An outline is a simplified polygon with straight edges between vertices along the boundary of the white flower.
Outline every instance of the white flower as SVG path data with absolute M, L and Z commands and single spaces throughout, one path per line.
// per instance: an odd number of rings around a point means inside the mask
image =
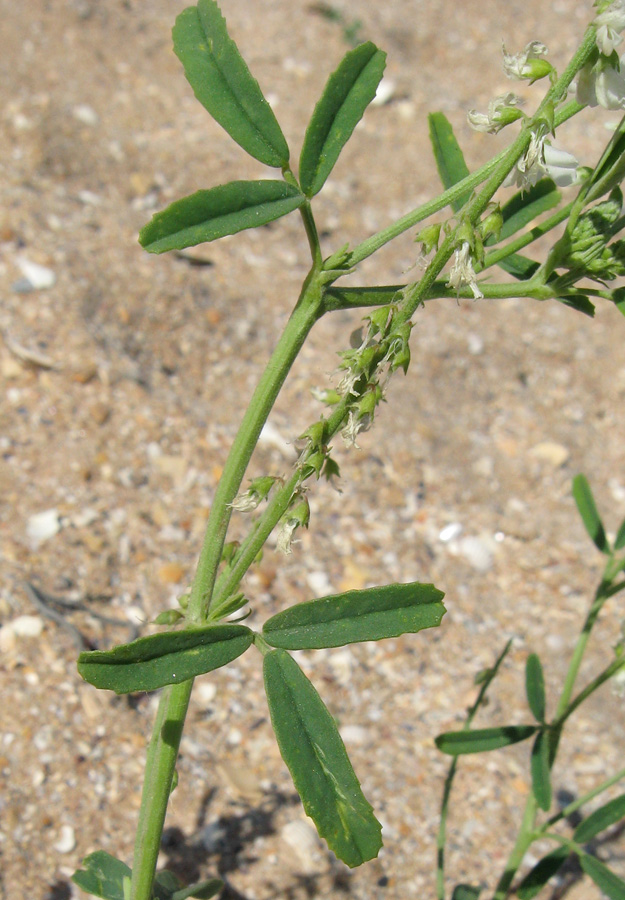
M 488 114 L 480 113 L 475 110 L 468 110 L 467 117 L 469 124 L 477 131 L 494 134 L 523 114 L 515 108 L 523 102 L 521 98 L 510 92 L 492 99 L 488 104 Z
M 535 80 L 549 74 L 552 68 L 548 61 L 539 59 L 548 52 L 548 48 L 542 43 L 538 41 L 530 41 L 523 50 L 516 54 L 508 54 L 503 44 L 503 66 L 505 74 L 510 78 Z
M 614 0 L 614 2 L 605 10 L 597 15 L 595 19 L 596 30 L 596 40 L 597 46 L 602 54 L 606 56 L 610 56 L 618 45 L 622 42 L 622 38 L 619 32 L 625 28 L 625 0 Z
M 292 551 L 291 547 L 293 535 L 300 523 L 295 519 L 289 519 L 283 523 L 277 538 L 276 549 L 286 555 L 289 555 Z
M 587 64 L 579 73 L 576 88 L 576 99 L 578 103 L 592 107 L 600 106 L 610 110 L 625 108 L 625 53 L 619 61 L 620 71 L 613 66 L 610 61 L 601 57 L 593 64 Z
M 261 497 L 255 492 L 249 490 L 241 494 L 238 494 L 229 505 L 235 511 L 245 512 L 255 510 L 260 504 Z
M 545 141 L 545 136 L 537 136 L 536 132 L 532 132 L 530 144 L 525 154 L 518 162 L 504 182 L 504 186 L 517 186 L 523 191 L 533 186 L 545 175 L 549 177 L 560 187 L 567 187 L 579 181 L 579 162 L 573 155 L 568 152 L 552 146 L 550 142 Z
M 360 448 L 356 441 L 357 435 L 362 431 L 366 430 L 366 423 L 361 420 L 356 418 L 354 411 L 350 410 L 348 414 L 348 420 L 341 432 L 341 436 L 346 446 L 353 447 L 360 450 Z
M 468 241 L 464 241 L 459 248 L 455 250 L 455 257 L 449 275 L 447 285 L 453 288 L 458 292 L 464 287 L 469 286 L 475 299 L 480 299 L 484 296 L 478 286 L 474 269 L 471 257 L 471 249 Z

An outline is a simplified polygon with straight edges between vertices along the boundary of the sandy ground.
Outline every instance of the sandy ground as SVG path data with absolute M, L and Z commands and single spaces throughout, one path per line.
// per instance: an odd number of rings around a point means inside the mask
M 307 265 L 307 245 L 297 216 L 198 250 L 202 267 L 173 255 L 151 258 L 137 246 L 137 232 L 156 210 L 191 191 L 236 178 L 263 177 L 268 171 L 244 155 L 196 103 L 171 50 L 170 29 L 181 0 L 32 0 L 22 4 L 0 0 L 0 174 L 0 493 L 0 637 L 0 896 L 5 900 L 62 900 L 81 896 L 68 879 L 84 855 L 100 847 L 129 862 L 155 697 L 116 698 L 83 685 L 75 669 L 77 635 L 41 616 L 24 583 L 88 608 L 62 614 L 92 645 L 109 646 L 174 602 L 190 580 L 219 473 L 250 393 L 295 299 Z M 171 805 L 161 860 L 187 880 L 221 873 L 231 898 L 384 897 L 393 900 L 434 897 L 434 843 L 445 762 L 432 743 L 437 732 L 459 726 L 478 670 L 490 664 L 510 636 L 515 644 L 480 724 L 524 721 L 523 666 L 530 649 L 544 657 L 551 707 L 602 563 L 577 520 L 570 494 L 572 476 L 587 472 L 613 531 L 625 514 L 623 317 L 613 308 L 599 308 L 593 322 L 557 304 L 513 300 L 499 303 L 436 301 L 418 314 L 411 371 L 395 379 L 375 429 L 361 438 L 361 451 L 338 448 L 343 493 L 321 486 L 311 491 L 312 526 L 286 562 L 271 549 L 246 584 L 256 624 L 285 605 L 324 593 L 391 581 L 430 580 L 446 592 L 448 613 L 440 630 L 387 642 L 302 655 L 301 661 L 339 721 L 357 773 L 384 826 L 385 847 L 378 860 L 353 873 L 329 857 L 302 813 L 271 734 L 256 653 L 198 683 L 182 748 L 179 784 Z M 442 108 L 454 125 L 472 168 L 497 151 L 502 140 L 469 131 L 464 113 L 511 87 L 501 72 L 501 38 L 513 50 L 536 38 L 548 43 L 556 67 L 566 63 L 590 15 L 590 2 L 412 0 L 337 2 L 345 27 L 303 0 L 223 1 L 230 28 L 274 107 L 296 158 L 308 118 L 328 73 L 347 49 L 345 26 L 388 50 L 389 97 L 368 112 L 315 205 L 327 252 L 357 241 L 438 192 L 427 139 L 426 112 Z M 450 824 L 449 881 L 493 884 L 510 848 L 528 787 L 527 746 L 463 762 Z M 316 327 L 271 418 L 272 430 L 253 460 L 253 471 L 285 474 L 293 461 L 293 438 L 320 414 L 309 389 L 327 385 L 360 314 L 338 313 Z M 554 775 L 556 789 L 578 796 L 622 764 L 623 704 L 607 688 L 573 722 Z M 392 283 L 411 277 L 416 248 L 409 236 L 362 266 L 363 282 Z M 614 117 L 597 111 L 563 129 L 561 140 L 589 164 L 597 158 Z M 608 661 L 622 618 L 622 602 L 610 604 L 590 648 L 584 679 Z M 55 283 L 26 292 L 24 260 L 51 269 Z M 625 874 L 623 839 L 600 847 L 599 854 Z M 576 880 L 567 897 L 596 898 L 593 886 Z M 456 540 L 440 541 L 441 530 L 456 522 Z M 24 615 L 35 637 L 14 633 Z M 236 517 L 232 535 L 242 534 L 245 521 Z M 107 625 L 88 611 L 122 621 Z

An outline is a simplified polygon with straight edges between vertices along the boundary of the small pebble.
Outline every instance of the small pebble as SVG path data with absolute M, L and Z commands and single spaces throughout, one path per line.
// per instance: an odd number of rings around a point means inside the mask
M 52 287 L 56 281 L 55 273 L 49 268 L 34 262 L 24 257 L 17 257 L 16 262 L 31 290 L 42 290 Z M 18 289 L 14 284 L 14 289 Z M 24 286 L 21 290 L 24 291 Z
M 490 570 L 493 564 L 493 553 L 490 541 L 479 537 L 465 537 L 458 542 L 458 552 L 478 571 L 484 573 Z
M 59 840 L 52 846 L 56 851 L 63 854 L 72 852 L 76 846 L 76 841 L 74 829 L 68 825 L 63 825 L 60 830 L 60 835 Z
M 92 126 L 98 125 L 99 118 L 94 109 L 89 104 L 79 104 L 74 107 L 72 111 L 74 118 L 84 124 Z
M 366 744 L 370 738 L 370 734 L 367 728 L 357 725 L 346 725 L 340 728 L 340 734 L 345 744 L 360 745 Z
M 446 543 L 459 537 L 463 530 L 462 524 L 458 522 L 451 522 L 441 530 L 439 534 L 439 541 Z
M 35 548 L 58 533 L 60 529 L 60 518 L 57 509 L 50 509 L 39 513 L 34 514 L 28 518 L 26 532 L 32 546 Z
M 383 77 L 378 86 L 375 96 L 371 102 L 371 106 L 383 106 L 390 102 L 394 96 L 396 91 L 396 83 L 390 78 Z
M 297 861 L 305 874 L 309 874 L 317 870 L 317 866 L 315 858 L 320 848 L 319 839 L 314 827 L 305 820 L 296 820 L 286 824 L 281 831 L 281 836 L 285 843 L 295 851 Z
M 561 444 L 554 442 L 547 441 L 538 444 L 531 448 L 529 452 L 532 457 L 549 464 L 556 468 L 558 468 L 566 463 L 570 455 L 569 450 Z
M 24 615 L 18 617 L 10 622 L 6 627 L 10 627 L 16 637 L 38 637 L 41 633 L 43 629 L 44 623 L 41 617 L 34 615 Z

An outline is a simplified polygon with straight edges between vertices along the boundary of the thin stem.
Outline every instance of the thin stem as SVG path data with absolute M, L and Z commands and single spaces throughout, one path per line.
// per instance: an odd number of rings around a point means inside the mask
M 141 805 L 135 843 L 131 887 L 131 900 L 151 900 L 153 882 L 160 846 L 160 842 L 181 738 L 193 684 L 193 679 L 182 683 L 165 687 L 161 696 L 146 759 L 146 771 L 142 793 Z
M 458 757 L 453 757 L 444 785 L 439 827 L 437 839 L 437 871 L 436 878 L 437 900 L 444 900 L 445 896 L 444 880 L 445 874 L 446 827 L 451 791 L 458 764 Z M 484 701 L 488 690 L 507 654 L 513 641 L 509 640 L 494 665 L 487 673 L 482 682 L 480 690 L 474 704 L 469 708 L 462 730 L 469 730 L 476 714 Z
M 565 713 L 569 705 L 575 683 L 592 629 L 606 598 L 604 591 L 609 585 L 602 581 L 595 594 L 594 599 L 573 652 L 555 714 L 555 719 L 559 720 Z
M 259 381 L 234 441 L 213 501 L 188 607 L 188 619 L 193 622 L 204 621 L 209 611 L 214 584 L 232 511 L 230 506 L 238 491 L 263 426 L 267 419 L 287 375 L 313 325 L 321 314 L 321 288 L 318 281 L 318 271 L 314 266 L 305 284 L 299 300 Z
M 416 208 L 386 228 L 368 238 L 356 246 L 349 255 L 348 264 L 353 267 L 375 253 L 386 244 L 432 215 L 448 206 L 483 182 L 499 166 L 509 150 L 504 150 L 498 154 L 473 173 L 442 193 L 439 197 Z M 584 107 L 574 101 L 569 101 L 555 113 L 555 128 L 580 112 Z
M 512 254 L 517 252 L 524 248 L 542 236 L 562 222 L 567 219 L 573 205 L 572 202 L 563 207 L 550 217 L 543 222 L 535 226 L 528 232 L 511 241 L 506 245 L 485 254 L 484 262 L 479 271 L 484 271 Z
M 553 727 L 557 729 L 561 728 L 565 722 L 570 716 L 587 698 L 625 666 L 625 659 L 617 658 L 598 675 L 571 701 L 562 715 L 553 723 Z
M 625 778 L 625 768 L 623 768 L 614 775 L 602 782 L 592 790 L 581 796 L 551 817 L 541 826 L 540 831 L 543 832 L 561 820 L 570 816 L 579 809 L 613 785 Z
M 523 816 L 515 844 L 507 860 L 505 869 L 497 884 L 492 900 L 505 900 L 513 880 L 521 864 L 526 853 L 534 839 L 533 830 L 537 809 L 537 805 L 533 793 L 530 793 L 527 799 Z

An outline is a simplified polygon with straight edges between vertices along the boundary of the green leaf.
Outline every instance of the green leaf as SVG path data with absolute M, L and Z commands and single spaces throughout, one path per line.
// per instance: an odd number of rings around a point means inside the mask
M 563 846 L 559 846 L 544 857 L 536 864 L 524 878 L 517 889 L 517 895 L 520 900 L 532 900 L 541 891 L 544 886 L 559 870 L 568 857 L 570 852 L 568 848 Z
M 399 294 L 407 285 L 396 285 L 365 287 L 346 287 L 333 285 L 326 290 L 325 294 L 326 308 L 331 309 L 369 307 L 387 305 L 397 299 Z
M 595 857 L 587 854 L 580 854 L 579 857 L 582 868 L 586 874 L 590 877 L 603 893 L 612 900 L 625 900 L 625 882 L 620 878 L 603 863 Z
M 185 9 L 177 18 L 173 29 L 174 51 L 182 63 L 188 80 L 196 97 L 212 116 L 247 153 L 266 165 L 281 168 L 288 164 L 289 150 L 283 134 L 271 108 L 227 31 L 226 23 L 215 0 L 199 0 L 197 6 Z
M 377 856 L 382 845 L 381 827 L 363 793 L 333 719 L 316 690 L 287 652 L 275 649 L 264 656 L 264 679 L 271 718 L 281 754 L 290 772 L 306 812 L 313 820 L 321 837 L 325 839 L 333 853 L 351 868 Z
M 187 900 L 187 898 L 196 898 L 196 900 L 209 900 L 222 890 L 224 882 L 217 878 L 213 878 L 195 884 L 181 890 L 177 891 L 172 895 L 171 900 Z
M 595 311 L 595 306 L 586 295 L 575 295 L 573 296 L 566 296 L 555 298 L 564 305 L 589 317 L 594 319 Z
M 78 661 L 78 671 L 84 679 L 98 688 L 113 690 L 118 694 L 154 690 L 168 684 L 182 682 L 225 665 L 245 652 L 252 642 L 254 634 L 245 626 L 232 624 L 199 627 L 147 636 L 108 651 L 93 651 L 80 653 Z
M 301 206 L 306 198 L 294 187 L 284 182 L 272 180 L 235 181 L 206 190 L 202 190 L 176 201 L 164 210 L 154 215 L 152 219 L 140 232 L 139 242 L 148 252 L 161 253 L 174 249 L 181 249 L 210 241 L 273 221 Z
M 561 199 L 561 195 L 553 181 L 549 179 L 543 179 L 528 190 L 518 192 L 502 207 L 503 225 L 499 238 L 500 242 L 510 237 L 530 223 L 539 215 L 558 205 Z M 490 239 L 487 244 L 491 243 Z
M 481 892 L 481 888 L 464 884 L 457 884 L 454 889 L 451 900 L 478 900 L 479 896 Z
M 316 106 L 306 132 L 300 158 L 299 175 L 302 189 L 307 196 L 311 197 L 319 191 L 325 182 L 345 145 L 375 94 L 385 66 L 386 54 L 370 42 L 365 42 L 347 53 L 336 70 L 331 74 L 321 97 Z
M 546 702 L 544 676 L 541 662 L 536 654 L 531 654 L 528 658 L 526 664 L 526 693 L 530 709 L 537 720 L 542 723 L 545 719 Z
M 171 900 L 175 892 L 180 890 L 182 883 L 172 871 L 164 869 L 155 874 L 153 888 L 153 900 Z
M 625 519 L 621 524 L 617 533 L 614 544 L 614 549 L 618 550 L 622 549 L 625 545 Z
M 441 601 L 445 595 L 431 584 L 411 583 L 389 585 L 335 595 L 297 604 L 270 618 L 263 626 L 263 637 L 272 646 L 287 649 L 315 649 L 340 646 L 351 643 L 396 637 L 405 633 L 415 633 L 425 628 L 438 626 L 446 610 Z
M 497 262 L 499 266 L 518 280 L 526 280 L 530 279 L 540 266 L 539 263 L 529 258 L 517 253 L 513 253 Z
M 430 138 L 437 167 L 444 189 L 452 187 L 470 174 L 461 149 L 455 137 L 452 126 L 442 112 L 437 112 L 428 115 Z M 451 204 L 454 211 L 458 212 L 471 196 L 471 190 Z
M 449 755 L 455 756 L 489 751 L 505 747 L 527 739 L 537 732 L 537 727 L 532 725 L 522 725 L 518 726 L 506 726 L 444 733 L 436 737 L 435 742 L 439 750 Z
M 541 730 L 537 735 L 533 745 L 530 761 L 533 793 L 539 808 L 545 811 L 550 810 L 552 795 L 550 772 L 550 746 L 549 733 L 545 730 Z
M 70 879 L 83 891 L 106 900 L 124 900 L 123 879 L 131 876 L 131 869 L 125 864 L 108 853 L 100 850 L 93 853 L 84 858 L 82 863 L 85 868 L 77 870 Z
M 573 479 L 572 493 L 586 530 L 598 549 L 605 554 L 610 554 L 610 549 L 603 525 L 598 512 L 590 486 L 585 476 L 580 474 Z
M 607 803 L 593 812 L 578 825 L 574 833 L 574 839 L 576 843 L 581 844 L 587 843 L 604 830 L 625 818 L 625 794 L 622 794 Z

